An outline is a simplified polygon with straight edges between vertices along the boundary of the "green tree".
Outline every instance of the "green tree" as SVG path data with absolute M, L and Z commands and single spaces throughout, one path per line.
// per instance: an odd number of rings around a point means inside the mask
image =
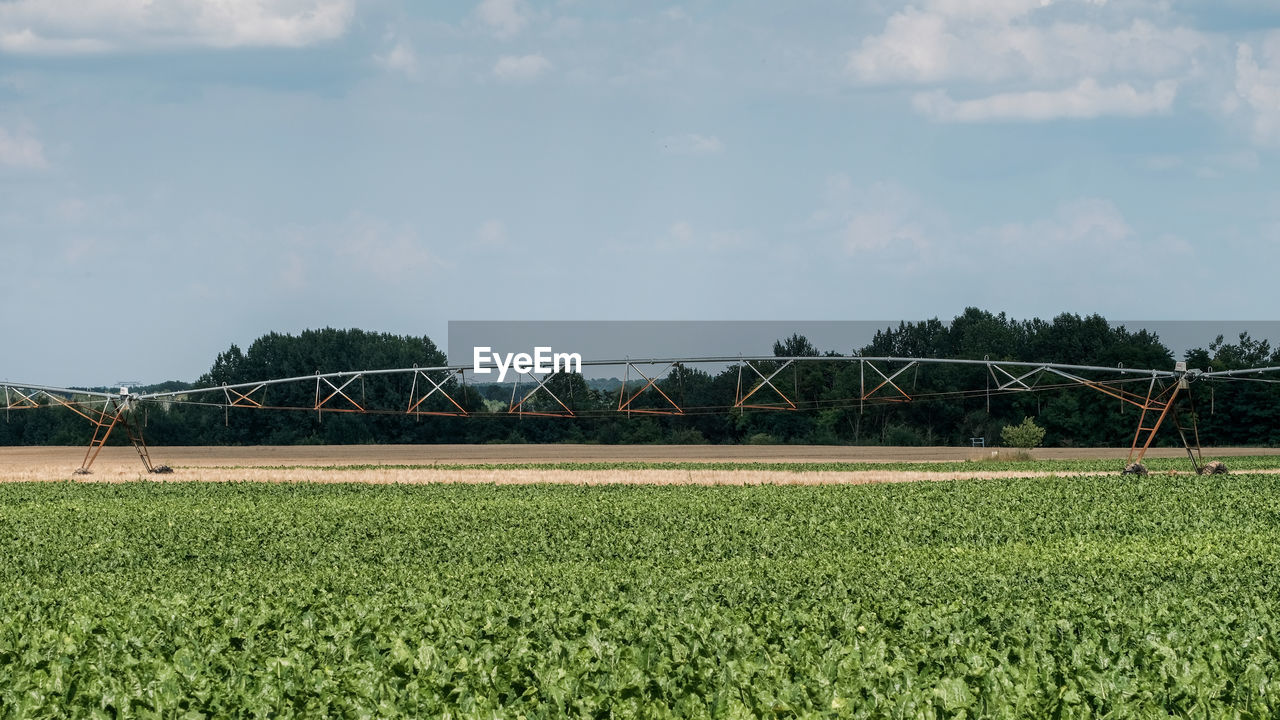
M 1045 437 L 1045 429 L 1037 425 L 1031 417 L 1027 416 L 1019 425 L 1006 425 L 1001 432 L 1001 436 L 1004 443 L 1010 446 L 1028 450 L 1039 446 Z

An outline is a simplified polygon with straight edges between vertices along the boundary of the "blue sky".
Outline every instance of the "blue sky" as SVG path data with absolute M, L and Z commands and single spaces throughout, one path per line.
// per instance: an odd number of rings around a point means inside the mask
M 923 0 L 900 2 L 402 2 L 394 0 L 169 0 L 0 0 L 0 377 L 30 382 L 81 383 L 195 378 L 222 349 L 266 333 L 335 325 L 445 338 L 446 321 L 474 319 L 850 319 L 952 317 L 969 304 L 1026 318 L 1072 312 L 1147 319 L 1271 319 L 1280 259 L 1280 5 L 1256 0 L 1209 2 L 1098 0 Z

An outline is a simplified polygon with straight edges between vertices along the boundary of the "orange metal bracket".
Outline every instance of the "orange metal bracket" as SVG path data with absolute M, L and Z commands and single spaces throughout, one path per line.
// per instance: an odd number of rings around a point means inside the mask
M 336 385 L 327 378 L 319 375 L 316 376 L 316 400 L 314 408 L 319 415 L 322 411 L 364 413 L 365 409 L 343 391 L 354 381 L 363 377 L 363 373 L 357 373 L 340 386 Z M 337 408 L 325 407 L 332 399 L 339 396 L 346 400 L 354 408 Z M 322 380 L 332 391 L 325 397 L 320 399 L 320 384 Z
M 869 367 L 881 377 L 882 381 L 867 393 L 864 384 L 861 390 L 863 390 L 860 400 L 864 401 L 870 399 L 877 392 L 886 386 L 890 386 L 899 393 L 900 397 L 882 397 L 876 399 L 891 402 L 910 402 L 912 398 L 893 381 L 901 374 L 917 365 L 916 361 L 910 362 L 890 375 L 884 373 L 870 361 L 862 361 L 863 365 Z
M 1152 407 L 1154 389 L 1156 385 L 1156 377 L 1152 376 L 1146 396 L 1130 392 L 1120 388 L 1113 387 L 1053 368 L 1045 368 L 1050 372 L 1093 389 L 1097 391 L 1142 409 L 1148 409 Z
M 266 387 L 266 383 L 261 383 L 251 389 L 246 393 L 242 393 L 223 384 L 223 390 L 229 407 L 243 407 L 262 408 L 264 404 L 259 400 L 255 400 L 250 396 Z
M 734 408 L 739 409 L 746 408 L 780 410 L 798 410 L 798 406 L 772 383 L 772 379 L 792 364 L 793 360 L 788 360 L 766 377 L 762 372 L 748 361 L 742 361 L 739 367 L 739 375 Z M 785 407 L 781 405 L 745 404 L 749 399 L 765 386 L 770 388 L 786 403 Z M 754 371 L 760 379 L 744 396 L 742 393 L 742 365 Z
M 1180 380 L 1167 389 L 1162 389 L 1161 394 L 1151 397 L 1154 390 L 1154 377 L 1152 387 L 1149 391 L 1147 403 L 1143 407 L 1128 459 L 1128 462 L 1141 462 L 1152 443 L 1157 432 L 1172 408 L 1185 382 Z M 1148 413 L 1157 409 L 1161 411 L 1154 425 L 1147 428 L 1144 424 Z M 1139 451 L 1138 445 L 1145 431 L 1146 436 Z
M 447 376 L 438 382 L 424 371 L 417 370 L 415 365 L 413 384 L 411 390 L 409 404 L 406 414 L 417 415 L 456 416 L 467 417 L 468 413 L 443 387 L 448 380 Z M 418 409 L 426 400 L 437 392 L 456 408 L 457 412 L 449 411 L 431 411 Z M 420 376 L 432 385 L 432 389 L 418 397 L 417 392 L 418 376 Z
M 1145 396 L 1117 388 L 1110 387 L 1055 368 L 1047 368 L 1051 372 L 1137 407 L 1141 409 L 1138 425 L 1127 460 L 1128 463 L 1141 463 L 1153 442 L 1158 431 L 1171 411 L 1176 415 L 1177 411 L 1175 404 L 1181 392 L 1189 389 L 1186 377 L 1179 377 L 1170 386 L 1158 385 L 1158 379 L 1153 373 Z M 1159 411 L 1154 424 L 1150 426 L 1145 425 L 1148 414 Z
M 121 420 L 125 411 L 125 406 L 113 400 L 106 400 L 98 418 L 90 418 L 95 424 L 94 434 L 81 467 L 76 474 L 88 474 L 91 466 L 105 445 L 113 429 Z
M 995 362 L 990 362 L 987 366 L 992 377 L 996 381 L 998 390 L 1006 390 L 1016 385 L 1020 386 L 1024 390 L 1032 390 L 1031 386 L 1027 385 L 1026 380 L 1037 374 L 1045 371 L 1044 367 L 1035 368 L 1020 375 L 1016 376 L 1005 369 Z M 1003 380 L 995 374 L 997 370 L 1009 380 Z
M 152 464 L 141 430 L 126 416 L 130 409 L 129 403 L 109 398 L 104 404 L 97 418 L 89 418 L 95 425 L 94 435 L 81 466 L 75 473 L 81 475 L 90 473 L 89 469 L 96 459 L 116 426 L 123 425 L 127 433 L 131 444 L 138 453 L 146 469 L 150 473 L 158 471 Z M 75 411 L 75 408 L 59 399 L 60 402 Z M 163 472 L 171 472 L 166 468 Z
M 23 393 L 16 388 L 12 388 L 12 394 L 17 395 L 17 399 L 13 399 L 10 394 L 11 387 L 5 386 L 5 392 L 6 410 L 29 409 L 41 407 L 35 397 L 41 393 L 37 392 L 28 395 Z
M 673 400 L 657 385 L 657 381 L 673 369 L 679 366 L 679 363 L 669 363 L 661 372 L 657 373 L 651 378 L 646 375 L 636 366 L 628 360 L 624 374 L 624 382 L 620 390 L 618 412 L 663 415 L 684 415 L 683 411 L 677 403 Z M 652 388 L 666 400 L 674 410 L 641 409 L 631 407 L 632 403 L 649 388 Z M 645 385 L 629 397 L 625 397 L 629 373 L 633 369 L 643 378 L 647 381 Z
M 527 376 L 537 384 L 534 388 L 517 402 L 514 401 L 516 388 L 513 388 L 513 401 L 508 410 L 509 414 L 549 417 L 574 417 L 575 415 L 569 407 L 545 385 L 546 380 L 552 378 L 551 373 L 542 379 L 537 378 L 534 374 L 521 372 L 517 374 L 517 378 L 521 375 Z M 523 410 L 524 404 L 537 393 L 540 388 L 563 408 L 564 413 L 552 412 L 536 412 Z
M 49 393 L 44 393 L 47 397 L 91 422 L 98 422 L 99 418 L 96 418 L 80 409 L 80 406 L 69 402 L 56 395 Z

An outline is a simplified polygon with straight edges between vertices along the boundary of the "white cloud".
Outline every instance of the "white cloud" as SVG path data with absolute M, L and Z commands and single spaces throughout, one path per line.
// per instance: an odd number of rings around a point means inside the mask
M 1011 223 L 980 231 L 979 237 L 985 236 L 995 242 L 995 249 L 1016 255 L 1042 257 L 1046 254 L 1060 253 L 1067 263 L 1072 257 L 1093 263 L 1099 257 L 1133 258 L 1133 252 L 1140 252 L 1142 248 L 1137 242 L 1135 233 L 1114 203 L 1099 198 L 1081 198 L 1061 204 L 1053 216 L 1028 223 Z
M 525 81 L 534 79 L 541 75 L 552 67 L 550 61 L 540 54 L 530 54 L 521 56 L 502 56 L 496 62 L 492 71 L 495 76 L 501 79 L 508 80 Z
M 869 252 L 885 250 L 896 246 L 914 251 L 923 250 L 928 244 L 928 240 L 921 227 L 908 217 L 894 211 L 870 209 L 850 215 L 841 231 L 841 241 L 846 252 L 853 256 L 859 256 Z
M 1255 141 L 1270 145 L 1280 144 L 1280 32 L 1273 32 L 1262 45 L 1262 62 L 1257 58 L 1251 45 L 1241 43 L 1237 49 L 1235 76 L 1235 105 L 1246 109 L 1251 116 L 1252 134 Z
M 690 22 L 691 18 L 687 11 L 677 5 L 666 9 L 660 13 L 661 17 L 669 21 L 676 22 Z
M 307 285 L 307 270 L 306 263 L 302 255 L 297 252 L 286 252 L 283 257 L 283 261 L 277 273 L 277 280 L 286 290 L 295 291 L 304 289 Z
M 48 165 L 40 141 L 26 134 L 13 134 L 0 126 L 0 166 L 5 166 L 23 168 L 43 168 Z
M 1036 298 L 1082 309 L 1111 305 L 1121 307 L 1151 306 L 1148 284 L 1135 281 L 1134 267 L 1143 267 L 1142 277 L 1160 277 L 1199 264 L 1189 243 L 1174 235 L 1149 235 L 1133 227 L 1111 199 L 1086 197 L 1063 201 L 1051 214 L 1033 219 L 980 228 L 972 232 L 959 232 L 953 241 L 950 262 L 937 270 L 939 274 L 961 273 L 963 277 L 984 277 L 992 280 L 974 287 L 972 301 L 981 304 L 998 304 L 1012 297 Z M 1070 280 L 1050 287 L 1044 280 L 1046 273 Z
M 676 155 L 708 155 L 722 152 L 724 148 L 723 144 L 718 137 L 690 133 L 662 138 L 658 143 L 665 153 Z
M 1210 155 L 1207 159 L 1210 164 L 1224 169 L 1236 171 L 1255 171 L 1261 168 L 1261 159 L 1255 150 L 1242 150 L 1240 151 Z
M 940 235 L 944 224 L 911 193 L 893 183 L 877 182 L 867 186 L 856 186 L 848 176 L 842 173 L 827 177 L 820 209 L 811 216 L 808 225 L 821 234 L 833 239 L 841 252 L 861 262 L 898 264 L 905 269 L 913 270 L 935 257 L 934 239 Z
M 1184 267 L 1194 252 L 1190 244 L 1183 239 L 1172 235 L 1148 237 L 1131 226 L 1120 209 L 1109 198 L 1083 197 L 1060 203 L 1052 215 L 1024 222 L 1009 223 L 980 229 L 965 243 L 970 250 L 966 256 L 994 269 L 1014 270 L 1052 263 L 1059 275 L 1110 281 L 1128 279 L 1133 262 L 1150 264 L 1149 275 L 1158 276 L 1162 267 Z M 1117 262 L 1099 262 L 1099 258 L 1114 258 Z
M 582 37 L 585 27 L 585 23 L 581 18 L 561 16 L 553 19 L 544 34 L 547 39 L 560 40 L 576 40 Z
M 1184 166 L 1186 162 L 1184 158 L 1178 155 L 1170 154 L 1155 154 L 1145 156 L 1139 159 L 1139 165 L 1146 170 L 1157 172 L 1165 172 L 1175 170 Z
M 728 230 L 702 231 L 696 230 L 692 224 L 684 220 L 678 220 L 667 229 L 666 233 L 658 238 L 656 245 L 659 250 L 674 250 L 684 252 L 695 249 L 715 252 L 744 247 L 748 241 L 746 236 L 739 232 Z
M 1177 93 L 1177 82 L 1170 80 L 1159 81 L 1149 92 L 1142 92 L 1127 83 L 1105 88 L 1089 77 L 1070 88 L 1061 90 L 1002 93 L 978 99 L 955 101 L 943 90 L 915 94 L 912 105 L 919 112 L 940 121 L 953 122 L 979 122 L 993 120 L 1025 120 L 1034 121 L 1061 118 L 1094 118 L 1102 116 L 1139 116 L 1169 112 Z
M 961 39 L 948 32 L 945 17 L 909 8 L 889 18 L 883 34 L 864 39 L 860 49 L 849 54 L 845 70 L 857 80 L 868 83 L 889 83 L 898 81 L 925 82 L 942 80 L 951 72 L 949 60 Z
M 925 84 L 959 80 L 990 83 L 1016 80 L 1049 81 L 1095 77 L 1110 73 L 1136 74 L 1145 77 L 1160 77 L 1188 69 L 1195 53 L 1207 46 L 1207 39 L 1197 31 L 1179 27 L 1161 28 L 1144 19 L 1135 19 L 1126 27 L 1111 30 L 1099 24 L 1057 21 L 1038 23 L 1035 12 L 1045 3 L 1020 0 L 988 3 L 935 0 L 921 10 L 911 7 L 890 17 L 882 33 L 864 39 L 860 47 L 848 55 L 846 70 L 857 81 L 872 84 L 898 83 Z
M 1131 226 L 1119 208 L 1109 199 L 1089 197 L 1064 200 L 1050 213 L 1012 222 L 962 225 L 929 201 L 892 182 L 854 183 L 847 175 L 839 174 L 828 177 L 819 206 L 805 225 L 829 250 L 820 256 L 825 263 L 839 262 L 842 257 L 858 272 L 872 271 L 895 282 L 915 282 L 921 288 L 952 286 L 954 277 L 999 279 L 965 286 L 975 301 L 989 295 L 997 306 L 1012 294 L 1025 293 L 1034 298 L 1047 291 L 1043 281 L 1045 268 L 1076 280 L 1056 290 L 1093 302 L 1105 292 L 1140 295 L 1142 285 L 1128 282 L 1133 262 L 1149 263 L 1153 273 L 1186 265 L 1194 252 L 1186 241 L 1173 236 L 1150 237 Z M 1116 258 L 1116 263 L 1098 263 L 1102 257 Z
M 193 46 L 224 48 L 249 46 L 300 47 L 339 37 L 345 32 L 354 14 L 354 0 L 222 0 L 216 3 L 199 0 L 174 0 L 162 3 L 137 0 L 15 0 L 0 3 L 0 52 L 56 55 L 97 53 L 136 49 Z
M 1255 149 L 1245 149 L 1232 152 L 1220 153 L 1155 154 L 1138 158 L 1138 166 L 1151 172 L 1168 173 L 1180 171 L 1189 171 L 1201 178 L 1214 179 L 1259 171 L 1262 166 L 1261 158 Z
M 343 259 L 347 266 L 361 270 L 380 281 L 392 284 L 419 282 L 426 275 L 444 266 L 444 262 L 431 251 L 413 229 L 391 227 L 384 223 L 366 218 L 358 217 L 349 221 L 337 243 L 336 254 Z
M 19 54 L 60 55 L 76 55 L 106 52 L 112 49 L 112 45 L 105 41 L 92 38 L 52 38 L 38 35 L 28 27 L 17 30 L 9 30 L 0 22 L 0 52 Z
M 476 8 L 476 15 L 483 24 L 487 26 L 494 36 L 504 39 L 517 35 L 527 26 L 530 16 L 529 10 L 524 0 L 483 0 Z
M 493 248 L 505 246 L 507 242 L 507 232 L 505 224 L 501 221 L 496 219 L 490 219 L 483 222 L 476 232 L 476 240 L 479 245 L 490 248 Z
M 1154 22 L 1151 17 L 1131 17 L 1117 23 L 1121 8 L 1105 14 L 1087 7 L 1106 5 L 1105 0 L 928 0 L 920 7 L 911 6 L 890 16 L 881 33 L 864 38 L 858 48 L 848 54 L 845 71 L 852 80 L 869 85 L 940 85 L 962 83 L 972 86 L 1002 86 L 1003 91 L 973 101 L 957 102 L 941 90 L 914 96 L 916 110 L 943 119 L 978 121 L 1016 118 L 1029 120 L 1110 115 L 1142 115 L 1169 110 L 1180 80 L 1198 72 L 1199 57 L 1214 45 L 1214 39 L 1194 29 Z M 1075 6 L 1069 22 L 1063 13 L 1049 11 L 1048 5 Z M 1138 6 L 1155 18 L 1167 7 Z
M 1050 4 L 1052 0 L 1047 1 L 1039 0 L 936 0 L 926 4 L 930 11 L 946 17 L 967 19 L 980 18 L 1006 21 L 1023 15 L 1031 11 Z
M 408 77 L 416 77 L 418 68 L 417 56 L 412 44 L 404 40 L 398 40 L 386 53 L 374 55 L 374 60 L 381 66 L 389 71 L 402 73 Z
M 694 234 L 692 227 L 687 221 L 678 221 L 671 226 L 668 233 L 671 239 L 677 244 L 683 245 L 692 242 Z

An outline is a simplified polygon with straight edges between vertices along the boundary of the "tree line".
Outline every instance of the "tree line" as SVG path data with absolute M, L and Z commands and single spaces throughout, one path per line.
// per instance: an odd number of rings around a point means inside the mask
M 1088 388 L 1073 386 L 1034 392 L 987 394 L 988 372 L 984 366 L 921 365 L 898 378 L 912 402 L 858 402 L 863 383 L 857 363 L 795 363 L 774 381 L 800 409 L 730 408 L 742 385 L 754 385 L 755 373 L 734 365 L 712 372 L 690 367 L 675 367 L 657 385 L 685 411 L 683 415 L 658 414 L 672 406 L 652 389 L 636 398 L 631 415 L 615 413 L 620 399 L 641 388 L 564 373 L 550 378 L 547 386 L 577 415 L 573 418 L 543 417 L 563 410 L 549 395 L 538 393 L 523 406 L 530 415 L 505 415 L 514 388 L 509 384 L 468 385 L 451 375 L 443 385 L 468 412 L 500 412 L 468 418 L 406 415 L 411 377 L 368 378 L 345 391 L 362 407 L 390 409 L 370 414 L 220 407 L 223 397 L 192 395 L 184 402 L 146 404 L 137 417 L 149 442 L 158 445 L 429 443 L 792 443 L 890 445 L 967 445 L 978 436 L 997 443 L 1002 428 L 1031 416 L 1045 431 L 1045 446 L 1111 446 L 1129 443 L 1137 426 L 1139 409 Z M 885 328 L 862 348 L 820 349 L 800 334 L 778 340 L 772 349 L 777 357 L 846 355 L 982 359 L 1173 370 L 1175 356 L 1154 333 L 1111 326 L 1103 317 L 1062 314 L 1050 320 L 1018 320 L 971 307 L 949 322 L 933 319 Z M 448 364 L 444 354 L 429 338 L 324 328 L 295 335 L 272 333 L 257 339 L 244 351 L 234 345 L 216 357 L 209 371 L 190 384 L 176 381 L 137 390 L 179 390 L 356 369 L 428 367 Z M 1280 385 L 1256 382 L 1219 382 L 1193 385 L 1193 411 L 1202 442 L 1207 445 L 1280 445 Z M 87 445 L 93 429 L 84 419 L 62 408 L 10 411 L 0 422 L 0 445 Z M 1225 370 L 1280 364 L 1280 351 L 1245 334 L 1230 342 L 1219 336 L 1183 355 L 1190 368 Z M 315 387 L 300 383 L 270 387 L 264 396 L 268 406 L 313 407 Z M 454 409 L 439 393 L 417 409 L 442 412 Z M 752 404 L 781 406 L 783 400 L 765 388 Z M 1176 443 L 1176 434 L 1164 432 L 1161 443 Z M 759 369 L 767 374 L 779 365 L 765 362 Z M 351 408 L 341 399 L 331 408 Z

